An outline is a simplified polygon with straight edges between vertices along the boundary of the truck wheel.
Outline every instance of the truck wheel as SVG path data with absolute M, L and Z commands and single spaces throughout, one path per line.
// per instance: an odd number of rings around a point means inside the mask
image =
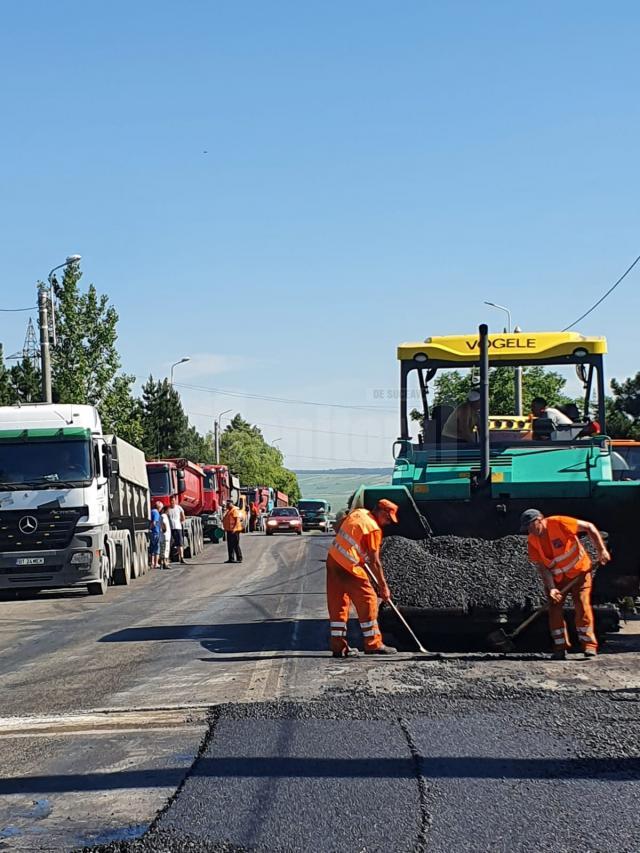
M 120 543 L 121 561 L 121 566 L 114 570 L 114 583 L 117 585 L 129 585 L 132 578 L 132 570 L 131 547 L 128 539 Z
M 136 533 L 135 542 L 135 553 L 136 567 L 134 573 L 134 577 L 137 578 L 141 577 L 146 573 L 148 565 L 148 549 L 146 537 L 144 534 Z
M 109 557 L 103 553 L 101 560 L 101 580 L 97 582 L 88 583 L 87 588 L 89 595 L 96 596 L 100 596 L 105 595 L 108 587 L 110 571 Z

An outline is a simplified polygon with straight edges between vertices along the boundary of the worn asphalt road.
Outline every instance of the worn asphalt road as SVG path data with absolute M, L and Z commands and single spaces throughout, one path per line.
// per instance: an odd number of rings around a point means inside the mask
M 127 588 L 111 588 L 103 600 L 76 593 L 51 593 L 0 605 L 0 850 L 71 850 L 96 844 L 103 850 L 428 851 L 595 851 L 629 853 L 640 849 L 637 803 L 640 793 L 640 639 L 635 622 L 594 662 L 551 663 L 540 656 L 449 655 L 435 661 L 412 658 L 336 661 L 327 656 L 323 564 L 327 536 L 267 537 L 245 537 L 243 566 L 225 566 L 222 546 L 211 546 L 191 565 L 145 576 Z

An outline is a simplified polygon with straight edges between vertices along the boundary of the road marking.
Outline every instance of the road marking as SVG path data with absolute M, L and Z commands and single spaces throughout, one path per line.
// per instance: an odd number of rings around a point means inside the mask
M 138 709 L 114 709 L 71 714 L 10 717 L 0 718 L 0 739 L 7 738 L 44 736 L 70 734 L 83 734 L 104 733 L 116 731 L 162 730 L 178 728 L 188 728 L 206 724 L 209 708 L 201 706 L 190 708 Z

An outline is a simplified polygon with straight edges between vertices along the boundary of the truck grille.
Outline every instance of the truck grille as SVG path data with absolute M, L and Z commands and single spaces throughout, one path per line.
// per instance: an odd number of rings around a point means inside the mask
M 61 549 L 69 546 L 79 518 L 87 515 L 88 511 L 86 507 L 70 509 L 34 510 L 6 511 L 0 512 L 0 552 L 32 551 Z

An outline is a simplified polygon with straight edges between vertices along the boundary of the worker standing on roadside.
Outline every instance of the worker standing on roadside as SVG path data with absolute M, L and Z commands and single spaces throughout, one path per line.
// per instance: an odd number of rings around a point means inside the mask
M 184 511 L 178 502 L 176 497 L 172 496 L 170 500 L 170 506 L 168 511 L 168 515 L 171 529 L 172 545 L 177 550 L 180 563 L 185 563 L 184 554 L 184 536 L 183 529 L 186 519 Z
M 149 569 L 159 569 L 160 551 L 161 527 L 161 517 L 160 513 L 163 506 L 162 501 L 157 501 L 151 510 L 149 532 Z
M 596 657 L 598 648 L 591 599 L 593 577 L 591 560 L 578 537 L 581 533 L 587 534 L 596 549 L 598 561 L 601 565 L 606 564 L 611 558 L 598 529 L 592 523 L 565 516 L 544 516 L 538 509 L 529 509 L 521 514 L 520 531 L 528 533 L 528 548 L 529 560 L 537 568 L 549 598 L 549 622 L 554 650 L 552 656 L 554 660 L 564 660 L 569 646 L 569 639 L 563 612 L 564 599 L 563 590 L 576 576 L 581 578 L 570 590 L 574 604 L 577 633 L 585 658 Z
M 225 510 L 223 517 L 223 528 L 226 534 L 228 553 L 227 563 L 242 562 L 243 556 L 240 544 L 240 536 L 244 528 L 243 513 L 241 509 L 235 505 L 231 499 L 226 501 Z
M 397 522 L 397 504 L 382 498 L 373 511 L 362 508 L 354 509 L 340 522 L 327 557 L 327 599 L 330 622 L 330 645 L 334 657 L 354 657 L 359 654 L 357 649 L 350 648 L 347 641 L 347 625 L 351 602 L 355 606 L 363 635 L 365 654 L 396 654 L 396 649 L 384 645 L 378 625 L 378 595 L 383 601 L 391 598 L 379 556 L 382 539 L 382 527 Z M 365 563 L 377 579 L 378 593 L 374 589 L 365 568 Z

